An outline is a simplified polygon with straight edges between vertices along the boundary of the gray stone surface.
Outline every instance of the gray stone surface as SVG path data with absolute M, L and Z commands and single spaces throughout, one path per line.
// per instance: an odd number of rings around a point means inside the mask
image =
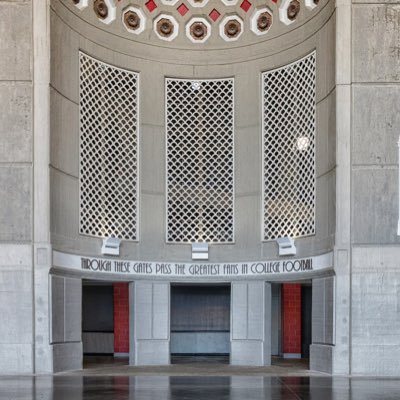
M 33 246 L 34 252 L 34 259 L 36 263 L 34 269 L 34 289 L 35 293 L 34 304 L 35 332 L 35 346 L 34 350 L 35 362 L 35 373 L 49 373 L 53 371 L 53 352 L 50 344 L 51 340 L 50 336 L 51 332 L 50 326 L 51 314 L 51 306 L 50 302 L 51 294 L 51 286 L 49 281 L 50 277 L 49 273 L 52 259 L 51 254 L 51 247 L 49 244 L 37 243 Z
M 334 91 L 317 104 L 316 115 L 316 124 L 317 128 L 316 137 L 316 175 L 320 176 L 327 173 L 336 167 L 336 91 Z
M 312 344 L 310 347 L 310 370 L 323 372 L 331 374 L 332 370 L 333 347 L 332 345 L 318 344 Z
M 165 166 L 166 158 L 165 135 L 165 131 L 164 127 L 155 125 L 148 125 L 142 124 L 140 128 L 139 137 L 141 151 L 140 154 L 140 161 L 139 174 L 143 176 L 152 176 L 152 179 L 141 179 L 141 192 L 156 195 L 156 194 L 160 195 L 164 193 L 165 189 Z
M 79 43 L 79 39 L 78 34 L 70 29 L 66 29 L 65 25 L 60 23 L 56 23 L 53 17 L 53 13 L 51 13 L 51 85 L 59 92 L 68 99 L 78 104 L 78 98 L 79 88 L 78 79 L 79 61 L 78 57 Z
M 32 54 L 31 47 L 32 43 L 31 22 L 32 15 L 30 2 L 18 2 L 0 1 L 0 19 L 2 22 L 0 26 L 0 38 L 3 38 L 0 42 L 0 81 L 4 80 L 9 81 L 15 80 L 26 81 L 31 79 L 31 58 Z
M 64 371 L 73 370 L 77 370 L 82 369 L 82 342 L 71 342 L 69 343 L 53 344 L 53 370 L 55 373 Z
M 231 354 L 230 363 L 233 365 L 249 366 L 253 366 L 270 365 L 265 363 L 263 346 L 263 342 L 259 341 L 241 340 L 232 340 L 231 345 Z
M 31 203 L 31 168 L 28 166 L 0 165 L 0 197 L 2 199 L 0 210 L 0 241 L 26 241 L 31 239 Z
M 65 316 L 64 339 L 65 342 L 80 342 L 82 337 L 82 283 L 81 279 L 71 278 L 65 278 Z
M 51 324 L 52 330 L 51 343 L 80 342 L 82 334 L 81 322 L 82 318 L 82 286 L 81 279 L 71 278 L 59 276 L 51 276 Z
M 331 241 L 325 245 L 326 252 L 333 243 L 336 226 L 335 218 L 336 216 L 335 190 L 336 174 L 336 170 L 333 168 L 330 172 L 316 179 L 316 198 L 318 199 L 315 212 L 315 230 L 317 234 L 321 239 L 324 238 Z M 317 240 L 314 239 L 314 245 L 317 247 Z M 324 247 L 320 243 L 319 247 Z
M 271 285 L 263 282 L 233 282 L 231 288 L 231 300 L 232 304 L 231 313 L 231 364 L 236 365 L 270 365 L 271 361 Z
M 28 83 L 10 83 L 0 82 L 0 103 L 2 112 L 0 114 L 0 162 L 30 162 L 32 159 L 32 120 L 31 112 L 32 108 L 32 86 Z
M 0 344 L 0 373 L 5 375 L 14 374 L 31 374 L 33 370 L 32 348 L 32 344 Z
M 235 129 L 235 162 L 239 165 L 247 166 L 246 167 L 235 169 L 235 180 L 236 184 L 235 189 L 236 196 L 249 196 L 250 194 L 254 196 L 260 196 L 260 182 L 262 178 L 262 171 L 259 167 L 262 161 L 263 154 L 260 148 L 260 132 L 262 128 L 259 124 L 254 124 L 254 119 L 253 122 L 250 126 Z
M 51 330 L 51 337 L 50 339 L 51 343 L 57 343 L 64 342 L 64 324 L 65 318 L 64 314 L 65 312 L 64 308 L 65 298 L 64 284 L 65 278 L 57 276 L 50 276 L 51 292 L 51 316 L 50 320 Z
M 400 18 L 399 20 L 400 6 L 397 4 L 368 4 L 364 5 L 353 5 L 353 76 L 355 82 L 400 82 L 400 70 L 398 66 L 400 62 L 400 55 L 398 43 L 400 42 Z
M 169 340 L 138 340 L 135 344 L 136 346 L 135 365 L 141 366 L 144 365 L 166 365 L 170 363 L 170 344 Z
M 398 171 L 394 169 L 383 169 L 359 169 L 353 171 L 353 217 L 352 221 L 353 243 L 360 244 L 400 243 L 400 239 L 397 235 L 398 203 Z
M 336 11 L 331 14 L 330 18 L 318 33 L 317 37 L 315 38 L 317 42 L 315 46 L 317 55 L 317 63 L 319 66 L 317 69 L 317 78 L 316 97 L 318 104 L 322 101 L 334 90 L 336 82 L 336 78 L 335 61 L 336 57 L 335 53 L 337 29 L 336 31 L 337 24 L 336 15 Z
M 398 100 L 400 96 L 400 86 L 396 85 L 369 85 L 367 86 L 355 86 L 353 89 L 353 108 L 354 112 L 352 150 L 352 159 L 354 165 L 384 165 L 388 164 L 395 165 L 398 163 L 398 148 L 397 143 L 399 138 L 400 126 L 400 104 Z
M 312 292 L 312 344 L 334 344 L 334 329 L 333 325 L 334 309 L 334 277 L 313 279 Z M 314 351 L 313 355 L 317 354 Z M 312 355 L 310 355 L 311 359 Z
M 398 306 L 400 293 L 399 263 L 400 251 L 398 247 L 388 246 L 382 247 L 378 246 L 370 247 L 354 247 L 352 256 L 353 260 L 352 321 L 353 336 L 352 341 L 352 347 L 353 373 L 366 375 L 393 376 L 397 375 L 400 368 L 400 338 L 398 334 L 400 327 L 400 311 Z
M 32 350 L 33 333 L 32 314 L 32 250 L 30 245 L 0 244 L 0 374 L 25 373 L 32 373 L 33 369 Z
M 79 185 L 77 179 L 55 169 L 50 169 L 50 176 L 52 188 L 51 195 L 51 228 L 52 232 L 58 232 L 62 231 L 64 236 L 76 239 L 79 231 Z M 66 214 L 70 216 L 70 218 L 65 219 Z
M 142 281 L 138 281 L 130 285 L 130 306 L 133 311 L 133 317 L 131 322 L 130 337 L 130 364 L 137 365 L 146 365 L 169 364 L 170 356 L 170 325 L 169 320 L 170 300 L 170 288 L 169 283 L 162 283 Z
M 79 129 L 78 106 L 63 96 L 55 90 L 51 90 L 51 107 L 51 132 L 52 132 L 50 149 L 50 161 L 53 166 L 58 169 L 78 178 L 79 172 Z

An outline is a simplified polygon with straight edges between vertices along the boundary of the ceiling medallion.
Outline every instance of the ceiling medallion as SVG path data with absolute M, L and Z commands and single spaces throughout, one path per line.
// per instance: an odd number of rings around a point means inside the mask
M 300 10 L 300 4 L 298 0 L 283 0 L 279 8 L 279 17 L 280 21 L 284 23 L 285 25 L 289 25 L 296 21 L 296 17 L 297 17 Z
M 200 17 L 194 17 L 187 23 L 186 28 L 186 34 L 189 39 L 194 43 L 204 43 L 208 39 L 211 34 L 211 26 L 208 21 L 204 18 Z
M 94 10 L 99 19 L 106 19 L 108 15 L 108 7 L 105 1 L 106 0 L 95 0 L 93 4 Z
M 106 24 L 110 24 L 111 22 L 115 20 L 116 14 L 116 10 L 115 1 L 113 0 L 94 0 L 93 7 L 94 10 L 97 16 L 100 21 Z
M 160 14 L 154 21 L 154 29 L 158 37 L 163 40 L 171 41 L 177 37 L 179 30 L 179 26 L 176 20 L 172 15 L 166 14 Z
M 300 4 L 298 0 L 292 0 L 289 4 L 288 8 L 287 9 L 287 16 L 290 21 L 295 20 L 300 10 Z
M 123 24 L 128 31 L 132 33 L 139 34 L 144 31 L 146 23 L 146 18 L 142 11 L 139 7 L 133 6 L 129 6 L 123 10 L 122 15 L 122 20 Z
M 267 33 L 270 29 L 272 25 L 273 21 L 273 15 L 271 10 L 267 7 L 260 7 L 254 12 L 251 18 L 250 27 L 253 32 L 257 35 L 263 35 Z
M 222 21 L 219 27 L 219 32 L 221 37 L 226 41 L 235 41 L 240 37 L 243 32 L 243 20 L 239 16 L 235 15 L 231 15 L 225 17 Z

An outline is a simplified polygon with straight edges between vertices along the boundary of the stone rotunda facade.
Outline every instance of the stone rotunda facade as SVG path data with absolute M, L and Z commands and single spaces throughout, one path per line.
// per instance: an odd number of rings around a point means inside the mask
M 400 5 L 395 2 L 346 0 L 25 0 L 0 2 L 0 105 L 0 373 L 50 373 L 82 368 L 84 354 L 110 354 L 129 357 L 129 365 L 168 365 L 178 356 L 226 356 L 231 365 L 268 366 L 275 357 L 309 359 L 309 369 L 334 374 L 394 376 L 400 375 L 400 260 L 398 143 L 400 131 Z

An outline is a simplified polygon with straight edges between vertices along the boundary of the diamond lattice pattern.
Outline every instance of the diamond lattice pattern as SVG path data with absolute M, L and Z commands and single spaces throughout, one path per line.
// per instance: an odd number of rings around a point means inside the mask
M 315 51 L 304 58 L 290 65 L 263 74 L 263 116 L 264 152 L 264 240 L 271 240 L 285 236 L 295 237 L 308 236 L 315 233 L 315 117 L 316 110 L 315 95 L 315 77 L 316 73 L 315 58 Z
M 234 204 L 234 147 L 234 121 L 233 117 L 234 105 L 234 79 L 208 80 L 192 81 L 194 80 L 166 79 L 167 175 L 167 241 L 177 243 L 199 242 L 222 243 L 234 242 L 233 216 Z
M 137 220 L 138 192 L 137 188 L 138 176 L 138 137 L 137 133 L 138 121 L 138 74 L 117 68 L 98 61 L 80 52 L 80 233 L 93 236 L 106 237 L 114 236 L 126 240 L 137 240 Z

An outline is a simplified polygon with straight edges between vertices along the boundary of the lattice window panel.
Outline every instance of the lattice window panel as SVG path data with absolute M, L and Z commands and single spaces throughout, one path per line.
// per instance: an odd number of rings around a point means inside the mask
M 234 79 L 198 80 L 166 79 L 166 120 L 167 142 L 167 241 L 177 243 L 205 242 L 214 243 L 228 243 L 234 241 L 234 113 Z
M 80 234 L 102 237 L 114 236 L 125 240 L 138 240 L 138 234 L 138 89 L 138 74 L 115 67 L 96 60 L 80 52 L 80 98 L 79 102 L 80 116 Z
M 315 98 L 316 84 L 316 56 L 314 52 L 302 59 L 287 66 L 263 73 L 262 77 L 263 85 L 263 118 L 264 152 L 264 240 L 271 240 L 285 236 L 295 237 L 308 236 L 315 233 L 315 157 L 316 103 Z

